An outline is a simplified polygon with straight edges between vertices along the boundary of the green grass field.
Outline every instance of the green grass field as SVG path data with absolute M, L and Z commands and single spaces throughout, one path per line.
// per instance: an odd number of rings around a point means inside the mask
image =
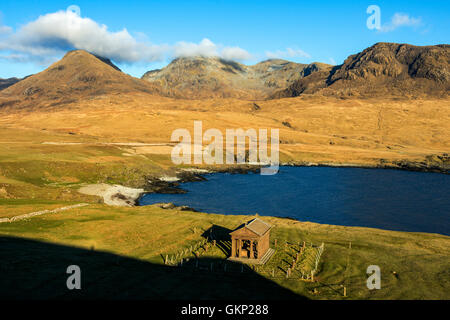
M 117 183 L 135 187 L 142 185 L 145 176 L 173 173 L 169 158 L 163 155 L 123 155 L 128 152 L 119 146 L 79 145 L 44 145 L 44 141 L 81 141 L 76 137 L 24 131 L 20 135 L 14 131 L 1 128 L 2 140 L 9 143 L 0 143 L 0 218 L 63 207 L 85 201 L 89 206 L 13 222 L 0 224 L 0 297 L 17 298 L 141 298 L 172 299 L 191 298 L 214 299 L 264 298 L 273 299 L 449 299 L 450 285 L 450 237 L 434 234 L 397 232 L 374 229 L 325 225 L 268 217 L 262 218 L 275 226 L 271 233 L 272 248 L 277 238 L 276 253 L 266 265 L 255 269 L 246 267 L 243 273 L 240 264 L 226 262 L 226 252 L 218 247 L 213 247 L 199 256 L 200 270 L 194 267 L 196 259 L 189 251 L 183 268 L 164 265 L 164 256 L 175 254 L 204 239 L 210 228 L 222 230 L 223 235 L 253 217 L 247 216 L 230 216 L 164 209 L 154 206 L 126 208 L 105 206 L 98 197 L 82 195 L 76 191 L 80 186 L 91 183 Z M 302 241 L 319 245 L 323 242 L 325 246 L 314 282 L 301 281 L 292 277 L 286 280 L 285 273 L 295 247 Z M 81 264 L 83 272 L 83 290 L 78 293 L 69 292 L 65 287 L 66 269 L 69 264 Z M 381 266 L 381 290 L 369 290 L 366 286 L 366 270 L 369 265 Z M 343 286 L 347 287 L 347 297 L 343 297 Z M 214 271 L 207 270 L 212 262 Z M 86 137 L 83 142 L 92 142 Z
M 264 266 L 260 266 L 251 271 L 301 297 L 316 299 L 447 299 L 450 286 L 449 268 L 450 264 L 450 241 L 449 237 L 432 234 L 398 232 L 373 229 L 324 225 L 298 222 L 292 220 L 264 217 L 269 222 L 275 225 L 271 235 L 272 246 L 275 238 L 278 243 L 275 256 Z M 87 207 L 0 225 L 0 233 L 3 241 L 9 237 L 17 237 L 82 249 L 88 252 L 105 252 L 116 256 L 131 258 L 168 269 L 175 267 L 164 266 L 164 257 L 181 251 L 200 241 L 212 226 L 231 230 L 250 218 L 246 216 L 228 216 L 162 209 L 155 206 L 128 208 L 113 208 L 100 204 L 93 204 Z M 284 244 L 285 240 L 295 246 L 299 241 L 316 244 L 325 243 L 325 249 L 322 256 L 315 283 L 285 278 L 287 251 Z M 243 281 L 244 274 L 232 273 L 232 265 L 227 273 L 223 273 L 224 252 L 217 248 L 212 248 L 200 256 L 201 263 L 212 261 L 220 271 L 214 271 L 216 281 L 235 279 L 237 285 Z M 366 268 L 370 265 L 380 265 L 382 276 L 382 289 L 369 291 L 366 286 Z M 18 274 L 26 273 L 31 266 L 27 263 L 31 253 L 14 252 L 14 261 L 9 261 L 2 257 L 2 264 L 7 267 L 14 264 L 14 271 Z M 186 266 L 169 277 L 174 281 L 173 277 L 189 281 L 192 268 Z M 134 280 L 132 273 L 128 278 L 121 281 L 121 287 L 132 289 Z M 193 277 L 192 286 L 200 279 L 212 276 L 210 270 Z M 178 297 L 177 288 L 167 291 L 167 299 Z M 201 298 L 217 298 L 204 288 Z M 42 279 L 42 286 L 54 276 L 50 274 Z M 347 297 L 343 297 L 342 284 L 347 287 Z M 104 266 L 92 272 L 101 273 Z M 274 279 L 271 274 L 272 269 L 276 269 Z M 47 258 L 57 260 L 58 256 Z

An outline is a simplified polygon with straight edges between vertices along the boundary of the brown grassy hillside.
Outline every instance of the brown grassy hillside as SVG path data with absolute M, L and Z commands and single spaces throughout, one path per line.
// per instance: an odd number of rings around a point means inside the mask
M 36 109 L 38 107 L 54 107 L 83 100 L 93 99 L 93 97 L 111 94 L 115 94 L 139 92 L 151 93 L 155 91 L 154 87 L 149 83 L 123 73 L 107 59 L 97 57 L 83 50 L 70 51 L 59 61 L 53 64 L 45 70 L 37 74 L 31 76 L 1 91 L 0 96 L 0 108 L 4 107 L 13 106 L 16 108 Z

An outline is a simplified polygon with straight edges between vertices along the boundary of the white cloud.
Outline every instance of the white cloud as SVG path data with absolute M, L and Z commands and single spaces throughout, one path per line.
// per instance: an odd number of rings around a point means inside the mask
M 418 18 L 410 17 L 409 14 L 397 13 L 396 12 L 389 23 L 383 25 L 380 30 L 382 32 L 390 32 L 395 30 L 400 27 L 416 27 L 421 26 L 422 22 L 421 18 Z
M 190 42 L 178 42 L 174 47 L 174 57 L 181 57 L 202 56 L 206 57 L 219 56 L 218 52 L 217 45 L 212 42 L 209 39 L 205 38 L 198 44 Z
M 218 56 L 228 60 L 248 60 L 252 56 L 246 51 L 238 47 L 226 47 L 222 45 L 218 45 L 206 38 L 199 43 L 181 41 L 173 45 L 161 44 L 151 44 L 144 33 L 135 33 L 134 37 L 125 29 L 116 32 L 110 31 L 106 25 L 100 24 L 88 18 L 81 17 L 78 10 L 72 10 L 69 6 L 69 10 L 46 14 L 14 31 L 10 27 L 0 24 L 0 35 L 3 39 L 0 43 L 0 59 L 22 62 L 27 61 L 35 61 L 43 64 L 47 64 L 62 56 L 67 50 L 82 49 L 103 57 L 107 57 L 118 63 L 151 62 L 160 61 L 168 57 L 208 56 Z
M 234 60 L 243 61 L 252 59 L 252 55 L 250 53 L 243 49 L 238 47 L 225 47 L 221 52 L 221 57 L 225 59 L 226 60 Z
M 266 52 L 266 56 L 270 59 L 291 58 L 299 57 L 302 58 L 311 58 L 311 56 L 303 50 L 299 49 L 286 48 L 285 50 L 278 50 L 273 52 L 269 51 Z
M 0 35 L 8 34 L 12 32 L 12 28 L 7 26 L 1 25 L 0 26 Z
M 119 62 L 154 61 L 161 60 L 164 53 L 167 50 L 165 45 L 153 45 L 149 43 L 139 42 L 129 34 L 126 29 L 116 32 L 112 32 L 108 30 L 107 26 L 98 24 L 98 23 L 88 18 L 82 18 L 75 12 L 68 10 L 44 15 L 33 21 L 23 26 L 16 32 L 9 35 L 6 40 L 0 44 L 0 50 L 6 50 L 28 56 L 29 60 L 41 60 L 50 56 L 54 56 L 71 49 L 83 49 L 98 55 L 105 56 Z
M 252 58 L 251 54 L 245 50 L 241 48 L 237 47 L 224 47 L 221 45 L 217 45 L 210 40 L 206 38 L 199 43 L 185 42 L 179 42 L 174 46 L 173 51 L 173 55 L 176 57 L 190 57 L 194 56 L 213 57 L 220 57 L 227 60 L 248 60 Z

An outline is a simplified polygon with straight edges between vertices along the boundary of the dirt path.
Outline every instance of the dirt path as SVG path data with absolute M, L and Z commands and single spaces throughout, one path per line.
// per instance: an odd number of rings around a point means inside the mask
M 0 223 L 11 222 L 12 222 L 29 218 L 36 216 L 37 216 L 50 213 L 56 213 L 67 210 L 82 207 L 87 206 L 90 204 L 83 203 L 60 208 L 52 210 L 46 210 L 20 215 L 9 218 L 4 218 L 0 219 Z
M 172 146 L 176 144 L 174 143 L 143 143 L 135 142 L 113 143 L 104 143 L 98 142 L 100 143 L 89 142 L 83 143 L 85 142 L 42 142 L 43 145 L 96 145 L 117 146 L 128 146 L 135 147 L 156 146 Z

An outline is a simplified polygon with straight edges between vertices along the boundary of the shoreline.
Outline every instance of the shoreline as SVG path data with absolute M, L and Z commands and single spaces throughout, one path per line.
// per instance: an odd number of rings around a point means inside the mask
M 179 177 L 177 176 L 178 180 L 172 180 L 161 178 L 154 178 L 148 181 L 148 184 L 142 187 L 143 189 L 150 190 L 144 192 L 140 197 L 145 194 L 157 193 L 166 194 L 180 194 L 188 192 L 181 188 L 180 184 L 188 182 L 204 181 L 207 180 L 206 175 L 220 173 L 241 174 L 254 173 L 258 173 L 262 166 L 258 165 L 254 165 L 242 164 L 244 165 L 225 168 L 219 168 L 209 167 L 206 169 L 202 169 L 194 168 L 184 169 Z M 340 164 L 332 163 L 295 162 L 294 162 L 281 163 L 279 167 L 319 167 L 342 168 L 373 169 L 394 170 L 415 172 L 432 173 L 442 174 L 446 175 L 450 174 L 449 169 L 431 167 L 415 167 L 411 166 L 407 167 L 402 167 L 394 165 L 371 165 L 344 163 Z
M 140 199 L 145 195 L 154 193 L 165 194 L 182 194 L 188 192 L 181 187 L 181 184 L 189 182 L 207 181 L 206 175 L 221 173 L 240 174 L 259 173 L 262 165 L 253 165 L 244 164 L 227 167 L 187 168 L 180 169 L 175 176 L 169 177 L 166 175 L 159 177 L 151 177 L 147 178 L 147 183 L 139 188 L 132 188 L 115 184 L 111 185 L 105 183 L 88 185 L 81 187 L 78 191 L 83 194 L 92 195 L 102 198 L 105 204 L 113 206 L 126 206 L 130 207 L 139 206 Z M 439 167 L 421 166 L 415 166 L 413 162 L 408 162 L 402 166 L 394 164 L 373 165 L 369 164 L 335 163 L 320 163 L 297 161 L 288 161 L 290 162 L 281 163 L 279 167 L 319 167 L 342 168 L 373 169 L 395 170 L 417 172 L 444 174 L 449 175 L 449 169 Z M 297 219 L 288 217 L 286 218 L 297 220 Z

